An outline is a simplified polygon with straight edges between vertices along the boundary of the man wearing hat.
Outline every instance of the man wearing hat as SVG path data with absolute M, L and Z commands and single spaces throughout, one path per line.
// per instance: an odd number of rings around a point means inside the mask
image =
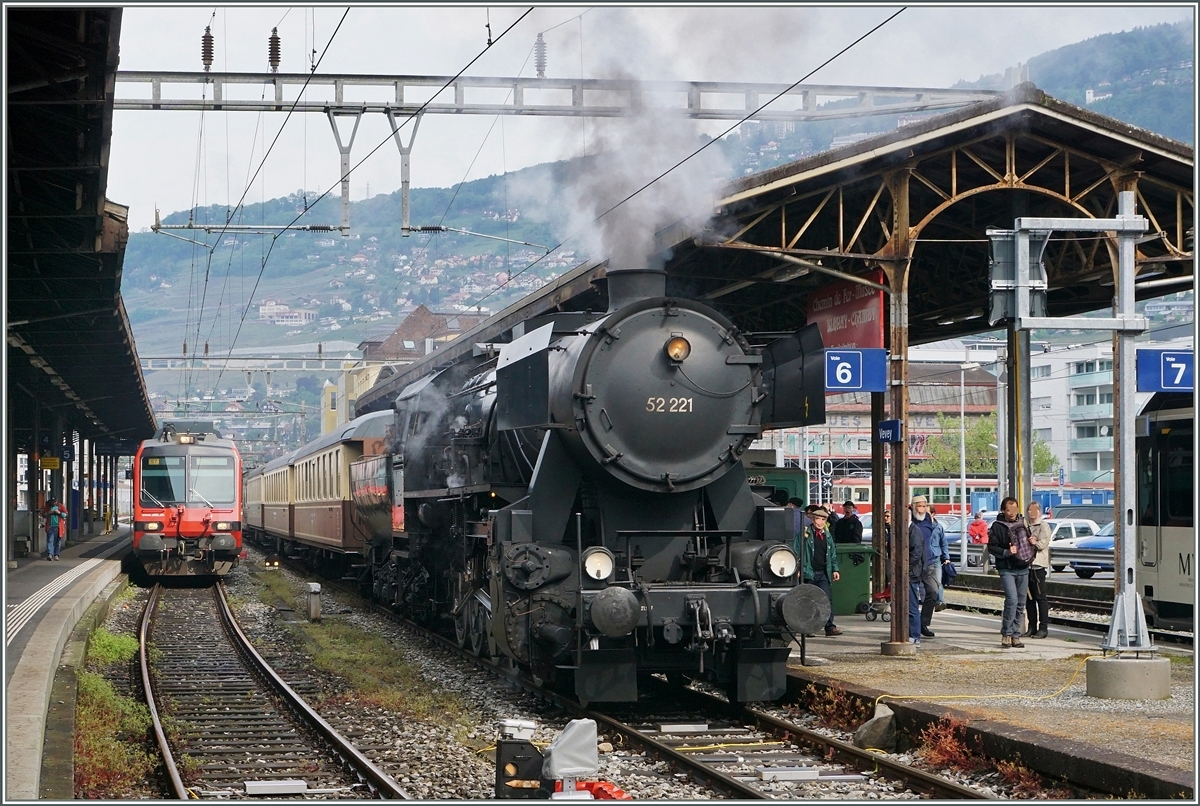
M 842 632 L 834 623 L 831 582 L 837 582 L 840 578 L 833 539 L 828 529 L 829 512 L 824 506 L 816 506 L 809 514 L 811 522 L 805 531 L 803 544 L 797 552 L 802 557 L 801 572 L 801 582 L 815 585 L 823 590 L 830 600 L 830 615 L 825 627 L 825 636 L 841 636 Z
M 832 529 L 835 543 L 862 544 L 863 526 L 857 515 L 856 506 L 852 501 L 847 500 L 843 505 L 843 511 L 844 517 L 840 519 L 834 524 Z
M 929 512 L 926 496 L 918 495 L 911 499 L 912 519 L 909 529 L 909 626 L 910 636 L 915 644 L 920 644 L 922 637 L 931 638 L 935 636 L 930 626 L 940 587 L 942 565 L 950 562 L 948 546 L 942 526 L 936 522 Z

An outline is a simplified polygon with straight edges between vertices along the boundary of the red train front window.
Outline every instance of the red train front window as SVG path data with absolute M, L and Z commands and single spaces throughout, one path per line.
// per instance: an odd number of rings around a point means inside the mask
M 235 501 L 237 482 L 235 473 L 236 463 L 233 456 L 189 456 L 189 478 L 188 503 L 206 505 L 232 505 Z
M 142 506 L 153 507 L 183 504 L 189 506 L 229 506 L 235 504 L 237 484 L 235 457 L 227 455 L 145 455 L 142 460 L 140 500 Z

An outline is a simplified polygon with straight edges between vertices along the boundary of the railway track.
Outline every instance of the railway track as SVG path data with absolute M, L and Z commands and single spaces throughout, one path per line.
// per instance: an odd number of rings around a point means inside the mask
M 629 706 L 586 711 L 587 715 L 636 745 L 667 759 L 674 767 L 729 797 L 741 799 L 813 798 L 810 787 L 867 780 L 871 777 L 888 779 L 909 790 L 937 799 L 982 799 L 988 797 L 981 792 L 824 735 L 751 706 L 732 704 L 721 698 L 691 689 L 680 689 L 663 685 L 654 700 Z
M 251 796 L 320 794 L 357 798 L 408 799 L 403 790 L 305 703 L 296 690 L 281 678 L 250 645 L 231 614 L 222 587 L 168 589 L 160 585 L 153 588 L 140 624 L 141 673 L 154 731 L 174 798 L 243 795 Z
M 398 616 L 389 608 L 367 602 L 370 609 L 419 633 L 425 638 L 502 679 L 540 697 L 572 716 L 594 719 L 603 732 L 625 746 L 639 749 L 666 761 L 672 769 L 726 797 L 737 799 L 803 798 L 805 786 L 883 778 L 925 796 L 943 799 L 983 799 L 987 794 L 806 728 L 796 723 L 698 691 L 661 684 L 650 699 L 626 706 L 592 707 L 545 688 L 539 680 L 521 673 L 502 659 L 482 658 L 468 646 Z M 354 586 L 326 580 L 324 584 L 356 597 Z

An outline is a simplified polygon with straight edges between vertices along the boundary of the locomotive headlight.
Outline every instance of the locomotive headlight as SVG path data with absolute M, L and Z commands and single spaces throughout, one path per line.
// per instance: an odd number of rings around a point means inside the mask
M 796 555 L 791 549 L 783 545 L 776 545 L 767 548 L 761 556 L 761 567 L 769 575 L 779 579 L 787 579 L 793 577 L 796 573 L 798 564 Z
M 690 355 L 691 347 L 689 341 L 680 334 L 673 334 L 665 345 L 664 350 L 669 359 L 676 362 L 682 362 Z
M 144 526 L 145 531 L 158 531 L 162 528 L 162 524 L 158 522 L 146 522 Z
M 597 581 L 603 581 L 611 578 L 615 569 L 615 558 L 607 549 L 600 547 L 594 547 L 586 550 L 582 556 L 582 563 L 585 575 L 590 579 Z
M 230 531 L 232 528 L 232 523 L 228 522 L 216 522 L 213 528 L 217 531 Z

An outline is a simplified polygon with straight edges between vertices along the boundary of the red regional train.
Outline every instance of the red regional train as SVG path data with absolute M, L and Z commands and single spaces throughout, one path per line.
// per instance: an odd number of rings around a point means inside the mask
M 154 438 L 141 442 L 133 466 L 134 511 L 133 552 L 150 577 L 185 576 L 224 576 L 236 567 L 244 554 L 242 544 L 242 460 L 233 440 L 223 439 L 211 422 L 177 421 L 164 423 Z

